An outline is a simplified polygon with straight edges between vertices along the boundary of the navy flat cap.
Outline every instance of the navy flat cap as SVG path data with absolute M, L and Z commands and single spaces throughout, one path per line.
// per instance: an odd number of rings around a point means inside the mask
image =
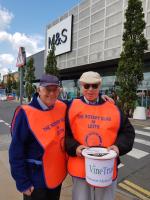
M 40 80 L 40 86 L 41 86 L 45 87 L 50 85 L 54 85 L 58 86 L 59 84 L 59 80 L 56 76 L 48 74 L 43 74 Z

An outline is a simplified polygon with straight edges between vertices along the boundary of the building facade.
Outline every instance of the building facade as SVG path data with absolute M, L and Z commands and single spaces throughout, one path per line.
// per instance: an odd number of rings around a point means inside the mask
M 42 73 L 43 75 L 44 71 L 44 56 L 45 50 L 43 50 L 39 52 L 28 57 L 27 58 L 27 63 L 28 61 L 31 57 L 32 57 L 34 61 L 35 71 L 36 82 L 37 80 L 38 82 L 40 78 Z
M 82 72 L 89 70 L 97 71 L 101 74 L 103 79 L 102 91 L 112 91 L 114 87 L 115 79 L 115 74 L 119 59 L 122 48 L 122 44 L 123 26 L 125 18 L 125 10 L 127 6 L 127 0 L 84 0 L 63 15 L 47 26 L 46 30 L 45 55 L 45 59 L 50 46 L 53 39 L 56 45 L 57 58 L 57 63 L 61 73 L 62 83 L 65 90 L 70 92 L 70 98 L 75 95 L 78 91 L 78 84 L 77 80 Z M 141 86 L 139 86 L 139 90 L 149 93 L 150 89 L 150 0 L 142 0 L 145 17 L 146 24 L 145 35 L 148 41 L 148 50 L 145 54 L 144 78 L 144 80 Z M 70 50 L 65 51 L 64 42 L 67 37 L 69 38 Z M 64 48 L 64 51 L 60 53 L 57 50 L 57 48 Z M 64 23 L 71 18 L 71 19 L 68 23 Z M 71 34 L 71 42 L 70 37 L 67 33 Z
M 6 84 L 7 84 L 8 76 L 12 75 L 11 76 L 13 80 L 14 79 L 17 83 L 19 79 L 19 75 L 18 71 L 16 72 L 12 72 L 3 76 L 3 83 Z

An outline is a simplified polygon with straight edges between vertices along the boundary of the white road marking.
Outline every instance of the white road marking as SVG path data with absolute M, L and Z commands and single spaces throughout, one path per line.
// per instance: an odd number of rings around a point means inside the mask
M 138 143 L 144 144 L 145 145 L 150 146 L 150 141 L 145 140 L 137 138 L 136 137 L 134 141 Z
M 120 163 L 118 166 L 118 168 L 124 167 L 124 164 Z
M 8 126 L 9 126 L 9 124 L 5 122 L 4 124 Z
M 147 132 L 139 130 L 135 130 L 135 133 L 138 134 L 146 136 L 149 136 L 150 138 L 150 132 Z
M 4 123 L 6 126 L 11 127 L 9 123 L 5 122 L 4 120 L 0 120 L 0 123 Z
M 149 153 L 135 148 L 133 148 L 132 151 L 131 151 L 126 155 L 128 155 L 137 159 L 139 159 L 148 155 Z
M 149 130 L 150 130 L 150 127 L 144 127 L 144 129 Z

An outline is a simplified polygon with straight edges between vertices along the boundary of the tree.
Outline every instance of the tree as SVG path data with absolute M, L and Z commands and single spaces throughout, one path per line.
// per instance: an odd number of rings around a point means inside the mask
M 6 92 L 7 94 L 12 92 L 12 83 L 13 85 L 12 79 L 12 75 L 10 70 L 8 73 L 6 87 Z
M 25 89 L 26 95 L 28 99 L 28 101 L 30 101 L 32 96 L 35 91 L 36 88 L 35 87 L 33 83 L 35 80 L 35 74 L 34 76 L 35 70 L 34 63 L 34 59 L 31 57 L 28 61 L 26 66 L 25 73 Z
M 143 70 L 142 70 L 144 63 L 144 52 L 148 47 L 147 40 L 145 39 L 143 31 L 144 31 L 145 27 L 144 15 L 141 0 L 128 0 L 128 6 L 125 14 L 126 20 L 124 24 L 123 43 L 123 49 L 121 53 L 119 62 L 116 75 L 116 80 L 118 91 L 117 89 L 117 94 L 119 97 L 119 104 L 121 108 L 124 112 L 125 114 L 130 115 L 128 114 L 134 110 L 134 109 L 137 98 L 136 92 L 137 92 L 138 85 L 140 84 L 143 79 Z
M 51 49 L 48 54 L 47 59 L 46 65 L 45 68 L 45 73 L 48 74 L 52 74 L 58 76 L 59 76 L 59 72 L 57 66 L 57 62 L 55 54 L 55 46 L 54 42 L 52 42 L 51 47 Z

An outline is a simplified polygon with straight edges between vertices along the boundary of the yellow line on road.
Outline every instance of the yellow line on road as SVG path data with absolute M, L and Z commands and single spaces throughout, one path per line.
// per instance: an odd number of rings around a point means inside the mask
M 136 196 L 142 200 L 150 200 L 150 198 L 148 198 L 143 195 L 130 187 L 123 183 L 119 183 L 118 185 L 125 190 Z
M 131 182 L 127 180 L 124 180 L 124 184 L 125 183 L 129 186 L 130 186 L 140 192 L 141 192 L 146 195 L 150 197 L 150 191 L 147 190 Z
M 133 127 L 135 125 L 136 126 L 140 126 L 145 127 L 147 125 L 142 124 L 132 123 Z

